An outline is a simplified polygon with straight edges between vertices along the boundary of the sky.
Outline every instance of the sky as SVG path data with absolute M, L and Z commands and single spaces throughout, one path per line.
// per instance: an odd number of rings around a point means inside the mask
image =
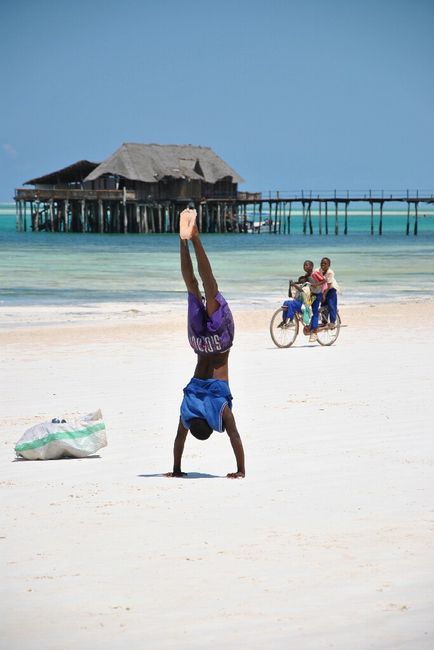
M 102 161 L 125 142 L 208 145 L 246 180 L 239 188 L 250 191 L 278 191 L 349 189 L 434 189 L 434 0 L 139 0 L 0 0 L 0 202 L 13 201 L 14 189 L 33 177 L 52 172 L 79 160 Z

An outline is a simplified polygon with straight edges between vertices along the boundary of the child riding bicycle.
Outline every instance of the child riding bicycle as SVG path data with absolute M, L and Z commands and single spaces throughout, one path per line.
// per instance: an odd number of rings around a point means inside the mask
M 306 260 L 303 265 L 305 275 L 299 277 L 297 283 L 290 281 L 290 295 L 292 286 L 296 291 L 295 295 L 287 300 L 283 302 L 282 321 L 278 327 L 286 327 L 291 325 L 296 314 L 303 314 L 303 321 L 310 334 L 309 342 L 316 342 L 317 338 L 319 309 L 322 301 L 322 291 L 325 279 L 320 271 L 313 271 L 314 265 L 311 260 Z

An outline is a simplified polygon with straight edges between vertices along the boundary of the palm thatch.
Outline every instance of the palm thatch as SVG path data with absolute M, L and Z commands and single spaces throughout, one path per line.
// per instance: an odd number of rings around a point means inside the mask
M 208 147 L 188 145 L 170 145 L 125 143 L 106 160 L 99 165 L 85 178 L 85 182 L 94 181 L 106 175 L 122 177 L 131 181 L 137 181 L 147 183 L 155 183 L 165 178 L 199 180 L 213 184 L 223 179 L 232 179 L 233 184 L 245 182 L 238 174 Z
M 99 166 L 99 163 L 85 160 L 81 160 L 59 170 L 34 179 L 29 180 L 24 183 L 24 185 L 58 185 L 78 182 L 82 182 L 86 177 L 90 173 Z

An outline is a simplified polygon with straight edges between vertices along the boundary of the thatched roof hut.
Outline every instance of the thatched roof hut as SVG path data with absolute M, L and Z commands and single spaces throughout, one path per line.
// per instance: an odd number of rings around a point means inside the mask
M 61 169 L 43 176 L 26 181 L 23 185 L 43 186 L 45 189 L 47 186 L 54 187 L 62 187 L 73 186 L 81 184 L 84 180 L 93 170 L 99 166 L 99 163 L 85 160 L 81 160 Z
M 236 197 L 237 184 L 244 181 L 235 171 L 208 147 L 188 145 L 170 145 L 125 143 L 107 159 L 90 172 L 84 180 L 87 187 L 94 189 L 127 188 L 157 199 L 175 199 L 187 197 L 195 198 L 206 197 Z

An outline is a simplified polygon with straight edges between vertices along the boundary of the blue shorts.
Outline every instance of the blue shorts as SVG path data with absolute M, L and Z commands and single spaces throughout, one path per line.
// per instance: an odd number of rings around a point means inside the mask
M 190 429 L 190 423 L 192 418 L 200 418 L 206 420 L 210 427 L 215 431 L 222 432 L 224 429 L 222 416 L 225 405 L 232 409 L 232 397 L 229 387 L 228 382 L 216 379 L 204 379 L 192 378 L 188 385 L 183 389 L 184 395 L 180 410 L 181 420 L 186 429 Z

